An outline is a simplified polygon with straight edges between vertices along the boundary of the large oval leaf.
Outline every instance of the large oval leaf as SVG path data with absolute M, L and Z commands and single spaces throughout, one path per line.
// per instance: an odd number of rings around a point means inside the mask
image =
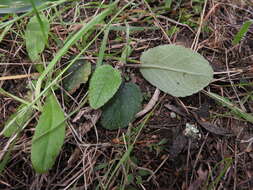
M 113 96 L 117 91 L 122 81 L 120 73 L 118 70 L 109 65 L 102 65 L 104 66 L 99 66 L 95 71 L 90 81 L 89 88 L 89 102 L 91 107 L 95 109 L 97 109 L 104 105 L 107 101 L 113 97 Z
M 139 87 L 133 83 L 127 83 L 123 85 L 122 86 L 111 100 L 103 107 L 103 111 L 101 119 L 101 122 L 102 126 L 110 130 L 112 130 L 120 128 L 127 127 L 129 123 L 133 121 L 137 112 L 141 110 L 142 95 L 141 91 Z
M 172 45 L 162 45 L 157 47 L 150 49 L 142 54 L 141 59 L 141 72 L 145 79 L 149 81 L 153 85 L 165 92 L 177 97 L 183 97 L 191 95 L 201 90 L 211 82 L 213 78 L 213 71 L 207 60 L 199 54 L 189 49 L 182 46 Z
M 65 121 L 64 112 L 63 112 L 54 95 L 52 93 L 47 99 L 43 108 L 42 116 L 41 114 L 38 124 L 35 129 L 35 133 L 32 140 L 31 157 L 32 163 L 34 168 L 38 173 L 42 173 L 46 172 L 53 166 L 54 162 L 60 151 L 64 141 L 65 133 L 65 125 L 66 127 Z
M 43 28 L 41 28 L 40 24 L 37 17 L 35 16 L 32 17 L 29 22 L 26 29 L 25 36 L 26 47 L 28 54 L 30 58 L 33 62 L 38 61 L 39 61 L 40 57 L 39 54 L 42 53 L 45 47 L 45 45 L 48 39 L 49 29 L 50 31 L 50 25 L 48 20 L 45 16 L 41 14 L 40 16 L 43 26 Z M 44 29 L 44 33 L 43 31 Z

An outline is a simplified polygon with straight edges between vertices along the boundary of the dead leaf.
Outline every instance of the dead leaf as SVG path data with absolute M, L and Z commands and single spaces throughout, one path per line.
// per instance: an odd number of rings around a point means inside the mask
M 200 167 L 197 172 L 198 176 L 198 178 L 189 186 L 188 190 L 195 190 L 200 189 L 202 184 L 207 178 L 208 174 L 208 170 L 204 171 L 202 167 Z
M 188 140 L 186 136 L 182 135 L 178 135 L 173 142 L 172 146 L 169 150 L 170 158 L 173 159 L 177 157 L 179 153 L 180 154 L 183 151 L 187 144 Z
M 198 117 L 196 113 L 192 112 L 191 112 L 194 117 L 199 125 L 206 129 L 208 131 L 212 133 L 217 135 L 228 136 L 235 136 L 232 132 L 227 129 L 223 128 L 224 127 L 219 127 L 214 124 L 211 123 L 207 121 L 203 121 Z

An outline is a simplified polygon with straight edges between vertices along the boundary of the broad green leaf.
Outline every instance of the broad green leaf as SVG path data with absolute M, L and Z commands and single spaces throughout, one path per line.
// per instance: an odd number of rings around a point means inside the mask
M 142 95 L 141 91 L 139 87 L 133 83 L 125 83 L 127 84 L 123 84 L 113 98 L 102 108 L 103 112 L 101 118 L 101 122 L 102 126 L 110 130 L 112 130 L 120 128 L 127 127 L 129 123 L 133 121 L 137 112 L 141 110 Z
M 235 45 L 239 43 L 242 39 L 244 36 L 248 31 L 253 22 L 253 21 L 249 20 L 250 21 L 246 21 L 242 26 L 239 31 L 235 36 L 232 42 L 233 45 Z
M 17 112 L 10 116 L 10 117 L 6 123 L 6 124 L 3 130 L 3 133 L 6 137 L 10 137 L 11 136 L 23 128 L 23 125 L 31 118 L 33 113 L 33 109 L 28 107 L 26 104 L 22 104 L 18 107 Z
M 37 17 L 35 16 L 32 17 L 29 22 L 26 29 L 25 34 L 26 49 L 30 58 L 33 62 L 40 60 L 40 56 L 39 54 L 43 52 L 44 49 L 48 39 L 49 29 L 50 31 L 50 25 L 48 20 L 45 16 L 41 14 L 40 16 L 43 26 L 43 28 L 41 28 L 41 26 L 39 22 Z
M 39 121 L 35 129 L 35 133 L 32 140 L 31 157 L 32 164 L 37 173 L 44 173 L 48 171 L 53 165 L 60 151 L 64 141 L 65 133 L 65 126 L 66 126 L 64 113 L 57 101 L 56 97 L 52 94 L 48 96 L 42 111 L 42 115 L 40 116 Z
M 97 109 L 104 105 L 104 104 L 110 100 L 117 91 L 122 81 L 120 73 L 118 70 L 109 65 L 104 65 L 97 67 L 97 68 L 91 78 L 89 86 L 89 101 L 90 105 L 93 109 Z
M 72 93 L 73 92 L 79 87 L 81 83 L 86 83 L 88 80 L 91 73 L 91 64 L 88 62 L 83 61 L 85 60 L 77 60 L 74 64 L 70 66 L 70 68 L 66 71 L 65 76 L 66 76 L 63 81 L 63 83 L 64 89 Z
M 163 91 L 177 97 L 183 97 L 191 95 L 201 90 L 211 82 L 213 78 L 213 71 L 207 60 L 199 54 L 189 49 L 182 46 L 172 45 L 163 45 L 150 49 L 143 53 L 141 57 L 141 72 L 145 79 L 158 88 Z

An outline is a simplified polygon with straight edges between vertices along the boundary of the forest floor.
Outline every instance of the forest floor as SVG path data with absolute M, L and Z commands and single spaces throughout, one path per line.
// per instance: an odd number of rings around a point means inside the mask
M 79 107 L 88 88 L 84 83 L 73 92 L 66 93 L 61 82 L 57 83 L 55 93 L 66 115 L 70 116 L 67 122 L 66 135 L 62 149 L 53 166 L 46 174 L 36 174 L 31 162 L 31 150 L 32 138 L 41 113 L 37 111 L 30 117 L 26 127 L 15 136 L 8 138 L 1 133 L 0 140 L 0 189 L 45 190 L 68 189 L 153 190 L 172 190 L 221 189 L 234 190 L 253 189 L 253 119 L 244 115 L 253 113 L 253 25 L 247 29 L 237 43 L 233 43 L 237 34 L 246 22 L 253 21 L 253 2 L 249 0 L 176 0 L 169 1 L 155 0 L 122 0 L 117 5 L 117 10 L 106 17 L 103 22 L 90 29 L 80 40 L 68 49 L 47 78 L 51 80 L 84 48 L 88 47 L 81 57 L 92 65 L 96 64 L 105 34 L 104 32 L 97 36 L 104 26 L 113 18 L 106 43 L 103 62 L 120 69 L 125 81 L 132 81 L 140 87 L 144 97 L 142 104 L 143 109 L 152 98 L 157 99 L 151 110 L 134 121 L 126 128 L 115 130 L 107 130 L 100 125 L 100 110 L 92 110 L 88 104 Z M 16 112 L 19 105 L 30 94 L 34 94 L 36 90 L 32 87 L 38 76 L 38 65 L 46 67 L 63 46 L 65 41 L 82 28 L 84 22 L 89 21 L 110 5 L 111 1 L 73 0 L 60 0 L 64 3 L 42 10 L 50 22 L 50 32 L 48 45 L 41 55 L 42 62 L 31 62 L 27 52 L 24 35 L 29 19 L 35 14 L 30 12 L 25 16 L 19 14 L 14 16 L 8 15 L 0 16 L 0 131 L 4 128 L 9 118 Z M 195 49 L 208 60 L 214 71 L 214 80 L 204 89 L 225 98 L 223 103 L 201 91 L 188 97 L 178 98 L 162 92 L 154 98 L 156 88 L 143 78 L 138 68 L 130 66 L 139 63 L 142 52 L 148 49 L 163 44 L 176 44 Z M 197 137 L 187 136 L 185 130 L 190 124 L 198 129 Z M 131 49 L 131 53 L 125 54 L 126 47 Z M 40 98 L 43 104 L 46 93 Z M 116 15 L 120 9 L 120 14 Z

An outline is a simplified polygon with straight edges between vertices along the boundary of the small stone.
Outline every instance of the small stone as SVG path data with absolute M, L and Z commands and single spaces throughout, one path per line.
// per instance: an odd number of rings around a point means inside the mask
M 192 124 L 186 123 L 186 127 L 183 133 L 184 133 L 184 135 L 193 139 L 200 139 L 201 137 L 201 135 L 199 131 L 196 126 Z
M 174 119 L 177 117 L 176 113 L 172 112 L 170 112 L 170 116 L 173 120 Z

